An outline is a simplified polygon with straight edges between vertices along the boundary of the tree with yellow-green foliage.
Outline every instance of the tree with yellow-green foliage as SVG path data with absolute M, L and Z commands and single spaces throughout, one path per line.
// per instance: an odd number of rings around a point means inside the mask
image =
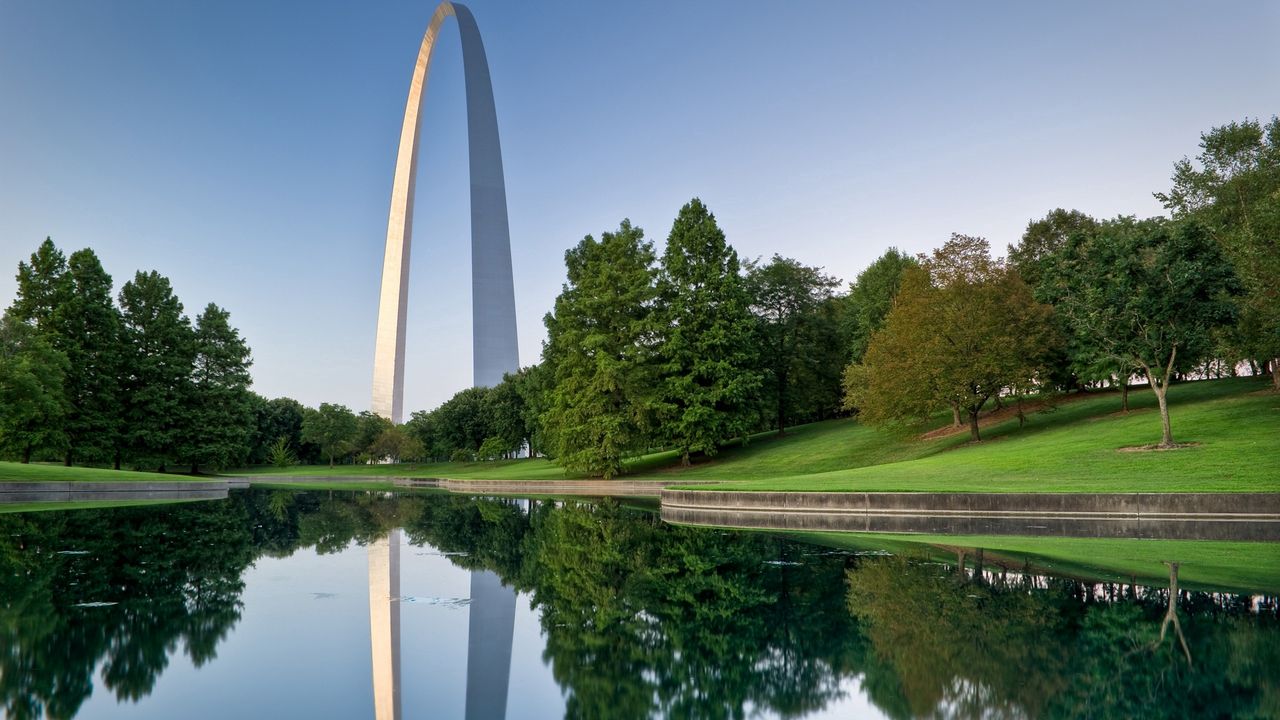
M 917 267 L 906 269 L 900 292 L 883 328 L 872 336 L 862 363 L 850 366 L 846 373 L 846 407 L 857 410 L 862 421 L 877 425 L 911 425 L 949 407 L 967 416 L 972 440 L 980 440 L 978 416 L 989 401 L 1004 393 L 1019 393 L 1038 386 L 1044 371 L 1044 356 L 1057 340 L 1050 324 L 1051 308 L 1035 301 L 1026 283 L 1001 260 L 991 259 L 986 239 L 953 234 L 952 238 Z

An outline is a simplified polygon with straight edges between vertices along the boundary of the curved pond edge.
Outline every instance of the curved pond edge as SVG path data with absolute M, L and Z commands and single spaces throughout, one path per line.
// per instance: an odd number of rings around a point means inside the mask
M 661 518 L 675 524 L 770 530 L 993 535 L 1207 540 L 1280 541 L 1280 493 L 980 493 L 756 492 L 665 490 L 661 491 Z

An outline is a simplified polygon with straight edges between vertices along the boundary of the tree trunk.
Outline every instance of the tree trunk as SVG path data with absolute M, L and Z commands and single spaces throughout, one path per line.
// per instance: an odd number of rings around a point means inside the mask
M 1280 391 L 1280 358 L 1277 358 L 1270 361 L 1273 389 Z
M 334 468 L 334 456 L 330 454 L 329 459 L 329 466 L 331 469 Z
M 1188 668 L 1192 666 L 1192 657 L 1176 612 L 1176 604 L 1179 594 L 1177 581 L 1178 577 L 1179 563 L 1173 562 L 1166 562 L 1170 569 L 1169 594 L 1167 608 L 1161 627 L 1159 639 L 1152 644 L 1152 650 L 1164 642 L 1168 626 L 1172 623 L 1188 664 Z
M 1122 396 L 1122 410 L 1125 414 L 1129 414 L 1129 385 L 1127 381 L 1125 381 L 1121 384 Z
M 981 441 L 979 430 L 978 417 L 978 412 L 974 409 L 969 412 L 969 424 L 971 435 L 971 440 L 975 442 Z
M 198 463 L 193 462 L 191 468 L 191 475 L 199 475 L 199 470 Z
M 953 427 L 960 427 L 962 426 L 959 404 L 953 401 L 951 405 L 953 416 Z
M 113 461 L 113 469 L 117 471 L 121 469 L 121 453 L 118 449 L 114 454 Z
M 784 434 L 785 422 L 786 391 L 785 389 L 788 378 L 784 375 L 780 375 L 778 380 L 779 384 L 777 404 L 777 416 L 776 420 L 779 435 Z
M 32 452 L 32 448 L 30 444 L 24 446 L 21 456 L 21 464 L 29 464 Z
M 64 467 L 72 467 L 72 453 L 70 449 L 65 453 L 64 460 Z
M 1158 447 L 1165 448 L 1171 448 L 1175 446 L 1171 432 L 1171 426 L 1166 396 L 1167 392 L 1167 379 L 1165 384 L 1158 383 L 1155 378 L 1149 375 L 1149 381 L 1157 398 L 1159 407 L 1162 425 L 1162 440 Z

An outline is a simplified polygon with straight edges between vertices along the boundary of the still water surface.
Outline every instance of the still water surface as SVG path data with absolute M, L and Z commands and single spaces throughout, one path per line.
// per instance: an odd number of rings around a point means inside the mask
M 1247 717 L 1280 717 L 1280 620 L 1273 595 L 1181 590 L 1175 626 L 1168 622 L 1168 587 L 1082 582 L 988 556 L 959 568 L 944 555 L 857 553 L 767 534 L 675 527 L 662 523 L 652 509 L 605 501 L 590 503 L 252 490 L 221 501 L 145 507 L 0 515 L 0 699 L 8 718 L 572 718 Z

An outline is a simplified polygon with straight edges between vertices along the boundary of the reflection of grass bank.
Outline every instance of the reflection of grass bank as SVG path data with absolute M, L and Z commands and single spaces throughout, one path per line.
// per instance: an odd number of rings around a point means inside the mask
M 134 481 L 159 482 L 209 479 L 195 476 L 176 474 L 160 473 L 73 466 L 69 467 L 59 464 L 0 462 L 0 482 L 63 482 L 67 481 L 88 482 L 129 482 Z
M 983 548 L 985 552 L 984 562 L 988 565 L 1001 564 L 1016 572 L 1025 564 L 1050 574 L 1093 580 L 1127 582 L 1136 580 L 1144 584 L 1160 586 L 1167 583 L 1169 571 L 1164 561 L 1180 562 L 1179 583 L 1191 589 L 1207 589 L 1252 592 L 1280 593 L 1280 544 L 1241 542 L 1019 537 L 1013 536 L 960 536 L 827 533 L 789 533 L 788 537 L 844 549 L 872 551 L 883 549 L 897 554 L 924 553 L 945 561 L 956 562 L 955 549 Z
M 674 453 L 656 453 L 632 459 L 626 479 L 687 479 L 691 486 L 702 480 L 728 480 L 734 484 L 718 488 L 751 490 L 1077 492 L 1280 492 L 1280 395 L 1262 392 L 1265 380 L 1242 378 L 1175 385 L 1170 390 L 1175 438 L 1198 446 L 1162 453 L 1121 453 L 1118 448 L 1147 444 L 1160 435 L 1154 396 L 1149 390 L 1131 392 L 1132 414 L 1120 415 L 1120 396 L 1113 392 L 1070 397 L 1048 412 L 1030 413 L 1023 428 L 1014 417 L 984 426 L 984 443 L 970 445 L 966 433 L 930 433 L 927 439 L 897 436 L 843 419 L 789 429 L 783 438 L 763 433 L 745 447 L 729 447 L 713 459 L 681 469 Z M 535 481 L 574 478 L 549 461 L 539 459 L 484 463 L 446 463 L 327 467 L 265 468 L 236 473 L 246 475 L 412 477 Z

